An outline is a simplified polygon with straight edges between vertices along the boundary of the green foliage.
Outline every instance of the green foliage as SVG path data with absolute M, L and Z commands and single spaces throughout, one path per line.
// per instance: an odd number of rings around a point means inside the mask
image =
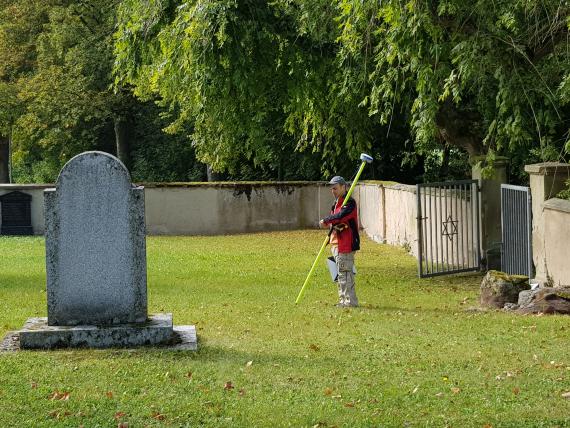
M 370 152 L 379 160 L 370 171 L 375 176 L 410 182 L 463 176 L 468 165 L 465 155 L 487 155 L 488 166 L 496 155 L 509 156 L 514 181 L 524 181 L 520 166 L 533 161 L 560 160 L 570 149 L 568 121 L 570 117 L 570 57 L 568 47 L 569 6 L 556 0 L 399 1 L 323 0 L 147 0 L 31 1 L 0 0 L 0 95 L 7 100 L 0 108 L 0 134 L 12 136 L 15 176 L 36 181 L 53 180 L 62 163 L 81 150 L 96 149 L 114 152 L 114 123 L 127 123 L 130 128 L 133 173 L 138 177 L 186 180 L 203 176 L 204 162 L 227 178 L 320 178 L 336 173 L 350 176 L 359 152 Z M 158 102 L 158 109 L 147 109 L 142 103 Z M 149 114 L 144 120 L 139 111 Z
M 109 0 L 99 0 L 90 3 L 60 2 L 6 2 L 0 22 L 0 40 L 6 40 L 8 44 L 0 49 L 0 57 L 9 64 L 4 70 L 3 76 L 4 85 L 9 87 L 19 106 L 17 112 L 4 120 L 4 129 L 8 128 L 13 144 L 14 175 L 18 181 L 29 180 L 42 182 L 54 180 L 63 163 L 78 152 L 99 147 L 98 141 L 112 113 L 112 103 L 105 85 L 112 56 L 112 50 L 108 45 L 113 26 L 113 18 L 104 13 L 114 4 Z M 5 105 L 0 110 L 7 111 Z
M 566 183 L 567 188 L 559 193 L 557 196 L 559 198 L 570 200 L 570 180 L 567 180 Z
M 509 1 L 482 0 L 471 2 L 452 0 L 436 2 L 411 1 L 362 2 L 355 0 L 344 0 L 341 4 L 342 49 L 340 55 L 344 62 L 362 62 L 363 55 L 371 62 L 370 81 L 372 85 L 367 101 L 370 115 L 377 116 L 382 124 L 390 121 L 400 103 L 411 112 L 410 123 L 419 153 L 427 153 L 437 147 L 437 139 L 442 137 L 452 144 L 454 139 L 445 123 L 450 118 L 445 108 L 446 103 L 470 120 L 470 133 L 485 145 L 477 150 L 517 156 L 537 146 L 543 154 L 554 149 L 559 155 L 567 132 L 568 110 L 561 105 L 568 96 L 567 82 L 570 63 L 567 47 L 568 6 L 557 1 Z
M 184 135 L 167 137 L 161 129 L 169 124 L 162 118 L 160 109 L 139 101 L 126 89 L 112 87 L 113 33 L 115 28 L 117 0 L 91 0 L 83 2 L 63 1 L 41 1 L 21 2 L 5 0 L 0 20 L 0 87 L 0 95 L 6 94 L 8 102 L 0 106 L 0 130 L 11 136 L 12 143 L 13 177 L 18 182 L 53 182 L 65 162 L 75 155 L 86 150 L 101 150 L 116 154 L 114 122 L 122 119 L 126 124 L 132 159 L 130 167 L 133 177 L 140 181 L 185 180 L 203 177 L 197 170 L 205 168 L 195 162 L 194 152 Z
M 358 107 L 359 98 L 338 92 L 335 41 L 337 34 L 334 5 L 327 1 L 311 2 L 281 1 L 267 2 L 242 0 L 213 2 L 150 2 L 126 1 L 121 5 L 116 43 L 116 64 L 117 82 L 134 85 L 136 94 L 144 99 L 158 95 L 166 107 L 178 110 L 177 118 L 167 130 L 174 133 L 187 124 L 194 128 L 192 139 L 198 158 L 218 171 L 226 170 L 231 174 L 238 174 L 243 161 L 275 170 L 283 163 L 287 163 L 295 150 L 315 153 L 314 159 L 321 159 L 324 173 L 330 173 L 349 159 L 357 159 L 359 153 L 371 147 L 371 127 L 364 110 Z
M 199 158 L 219 170 L 238 171 L 242 159 L 249 159 L 256 165 L 276 165 L 280 147 L 286 154 L 298 149 L 321 155 L 325 174 L 342 168 L 342 163 L 364 151 L 388 154 L 393 144 L 406 153 L 397 163 L 418 155 L 427 159 L 427 177 L 433 176 L 430 164 L 442 153 L 459 147 L 470 154 L 509 155 L 518 167 L 536 154 L 543 160 L 561 155 L 567 135 L 570 60 L 566 46 L 568 6 L 555 0 L 482 0 L 472 3 L 456 0 L 419 2 L 342 0 L 338 5 L 326 1 L 290 0 L 261 1 L 249 0 L 228 0 L 219 2 L 167 1 L 140 2 L 132 0 L 122 3 L 115 43 L 117 83 L 133 84 L 138 97 L 159 96 L 166 107 L 180 109 L 169 130 L 175 132 L 185 123 L 195 128 L 192 137 Z M 404 148 L 410 131 L 414 147 Z M 390 134 L 397 127 L 404 133 Z

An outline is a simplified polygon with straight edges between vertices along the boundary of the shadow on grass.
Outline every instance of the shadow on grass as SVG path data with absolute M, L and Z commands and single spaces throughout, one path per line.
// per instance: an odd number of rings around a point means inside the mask
M 50 350 L 24 350 L 1 354 L 0 355 L 16 357 L 20 355 L 35 356 L 42 358 L 50 357 L 63 358 L 68 363 L 72 362 L 79 363 L 92 361 L 94 357 L 99 361 L 111 360 L 115 362 L 135 361 L 138 363 L 142 360 L 149 364 L 177 363 L 181 362 L 220 363 L 242 367 L 249 361 L 254 361 L 256 366 L 287 367 L 293 367 L 307 362 L 307 358 L 299 354 L 290 354 L 290 349 L 283 349 L 283 354 L 268 352 L 246 352 L 227 347 L 213 346 L 208 346 L 207 342 L 198 337 L 198 351 L 172 350 L 158 346 L 144 346 L 137 348 L 114 348 L 100 349 L 78 348 L 62 348 Z M 321 353 L 313 355 L 321 362 L 326 363 L 332 363 L 339 359 L 332 355 Z
M 0 293 L 7 290 L 14 291 L 26 291 L 34 288 L 40 290 L 46 288 L 46 278 L 45 274 L 39 274 L 35 273 L 23 272 L 21 274 L 0 272 Z

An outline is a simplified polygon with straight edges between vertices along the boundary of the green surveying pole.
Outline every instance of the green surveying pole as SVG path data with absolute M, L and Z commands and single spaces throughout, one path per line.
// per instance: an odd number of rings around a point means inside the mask
M 330 239 L 330 232 L 328 233 L 316 257 L 300 291 L 295 302 L 297 304 L 300 300 L 303 295 L 306 288 L 312 275 L 313 274 L 317 264 L 320 259 L 325 248 L 328 244 Z M 361 153 L 360 159 L 362 162 L 356 175 L 343 201 L 342 206 L 345 205 L 352 194 L 355 187 L 361 175 L 366 164 L 372 162 L 373 158 L 367 154 Z

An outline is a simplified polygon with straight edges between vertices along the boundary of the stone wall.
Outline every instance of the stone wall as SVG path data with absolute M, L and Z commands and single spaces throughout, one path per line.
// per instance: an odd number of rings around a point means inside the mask
M 532 244 L 533 260 L 535 267 L 535 277 L 542 282 L 546 282 L 550 279 L 556 284 L 570 284 L 570 273 L 568 259 L 570 251 L 570 216 L 567 211 L 569 202 L 554 198 L 558 192 L 565 188 L 565 183 L 570 177 L 570 164 L 548 162 L 525 166 L 525 171 L 529 174 L 532 202 Z
M 555 286 L 570 286 L 570 265 L 569 261 L 570 247 L 570 201 L 554 198 L 543 203 L 544 229 L 544 237 L 543 246 L 545 265 L 545 279 L 549 280 Z
M 363 182 L 358 187 L 355 197 L 359 203 L 360 223 L 365 233 L 374 241 L 393 245 L 404 246 L 410 249 L 413 255 L 417 257 L 417 211 L 416 190 L 415 186 L 394 183 L 368 182 Z
M 325 183 L 295 182 L 271 183 L 254 182 L 225 183 L 170 183 L 166 184 L 150 183 L 142 184 L 145 188 L 146 232 L 151 235 L 207 235 L 316 228 L 319 219 L 328 213 L 333 200 Z M 54 185 L 12 185 L 0 185 L 0 196 L 11 191 L 19 190 L 32 196 L 32 224 L 35 234 L 44 234 L 44 190 Z

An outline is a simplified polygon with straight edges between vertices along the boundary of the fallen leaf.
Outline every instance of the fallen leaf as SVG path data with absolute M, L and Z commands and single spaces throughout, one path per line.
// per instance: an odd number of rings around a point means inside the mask
M 443 376 L 442 379 L 445 383 L 446 382 L 449 380 L 448 376 Z
M 311 344 L 309 347 L 309 349 L 316 352 L 317 350 L 318 352 L 320 348 L 316 345 L 315 344 Z
M 416 386 L 412 391 L 412 394 L 414 394 L 418 391 L 419 387 L 420 386 Z
M 57 391 L 53 391 L 48 397 L 49 400 L 58 400 L 65 401 L 69 400 L 70 396 L 70 393 L 68 392 L 60 392 L 56 390 Z
M 106 393 L 106 397 L 110 399 L 114 398 L 113 397 L 113 392 L 111 391 L 107 391 Z
M 461 390 L 460 388 L 456 387 L 452 387 L 451 390 L 453 394 L 458 394 Z
M 240 396 L 244 396 L 245 395 L 245 391 L 242 387 L 242 389 L 240 389 L 238 393 Z
M 154 419 L 162 421 L 166 419 L 166 416 L 158 412 L 153 412 L 151 416 Z
M 563 398 L 570 399 L 570 391 L 564 393 L 562 393 L 561 396 Z
M 31 384 L 31 388 L 33 389 L 37 389 L 38 385 L 36 382 L 32 382 Z
M 192 375 L 193 375 L 191 371 L 188 371 L 185 376 L 186 377 L 189 379 L 192 379 Z
M 71 414 L 71 412 L 67 411 L 57 410 L 55 410 L 49 413 L 49 414 L 52 418 L 56 419 L 60 419 L 64 417 L 72 415 Z
M 482 427 L 485 428 L 493 428 L 491 424 L 486 424 Z
M 128 428 L 128 423 L 126 422 L 122 422 L 118 424 L 117 428 Z
M 442 392 L 439 392 L 435 394 L 436 397 L 440 397 L 444 395 L 443 394 Z
M 344 404 L 344 407 L 351 408 L 353 408 L 355 406 L 353 402 L 348 402 Z
M 226 390 L 230 390 L 234 388 L 234 386 L 233 386 L 231 381 L 227 381 L 224 385 L 224 389 Z
M 115 420 L 116 420 L 120 419 L 126 415 L 124 412 L 116 412 L 114 416 Z
M 249 361 L 246 363 L 246 367 L 248 368 L 252 366 L 253 362 L 254 361 Z
M 328 396 L 332 395 L 333 390 L 331 388 L 327 387 L 324 391 L 324 395 Z
M 520 391 L 520 388 L 518 387 L 514 387 L 512 390 L 512 391 L 514 395 L 518 395 Z

